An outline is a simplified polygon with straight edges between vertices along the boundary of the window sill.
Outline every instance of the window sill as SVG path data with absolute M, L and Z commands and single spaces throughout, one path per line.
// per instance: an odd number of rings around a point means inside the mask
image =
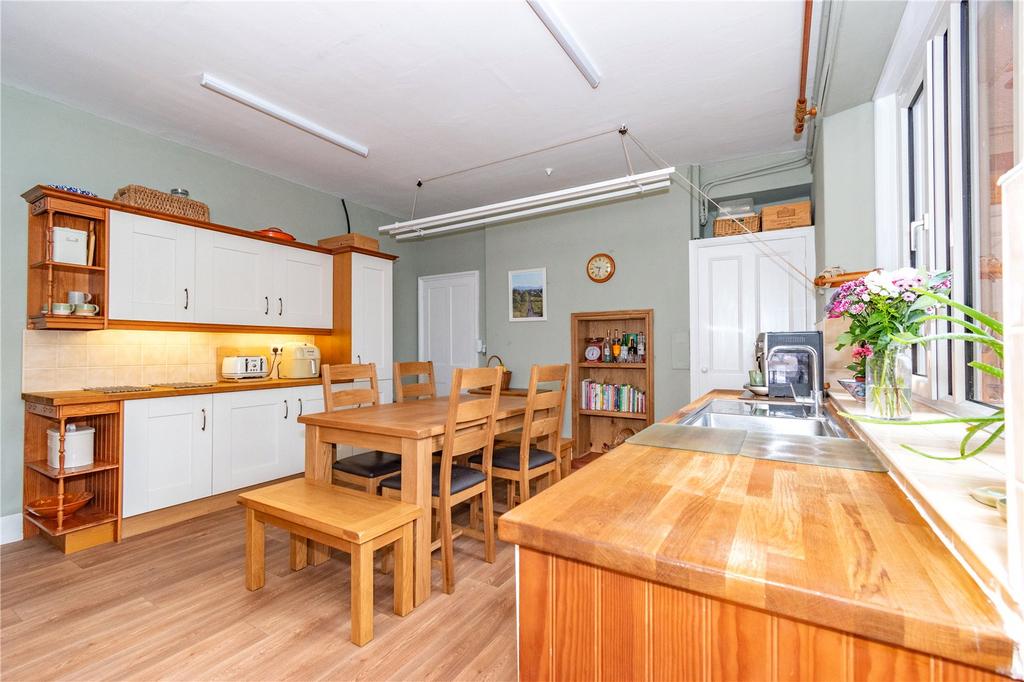
M 901 446 L 906 444 L 933 455 L 943 457 L 959 456 L 959 445 L 966 427 L 959 424 L 923 426 L 867 424 L 850 420 L 849 425 L 889 466 L 891 476 L 904 491 L 938 535 L 971 573 L 996 604 L 1020 614 L 1020 608 L 1011 597 L 1008 567 L 1007 524 L 996 509 L 983 505 L 970 497 L 970 489 L 982 486 L 1007 486 L 1005 455 L 1002 442 L 998 441 L 985 452 L 971 459 L 958 461 L 937 461 L 912 453 Z M 855 415 L 865 414 L 864 406 L 840 387 L 832 392 L 830 399 L 836 409 Z M 922 403 L 915 403 L 913 419 L 941 418 L 949 415 Z

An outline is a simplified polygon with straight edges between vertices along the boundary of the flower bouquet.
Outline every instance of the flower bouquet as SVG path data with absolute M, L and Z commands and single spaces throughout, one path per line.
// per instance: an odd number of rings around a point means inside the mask
M 829 319 L 846 318 L 850 320 L 849 330 L 838 337 L 837 350 L 854 345 L 853 362 L 849 367 L 856 377 L 863 376 L 866 384 L 866 410 L 871 417 L 887 420 L 908 420 L 911 412 L 912 366 L 910 346 L 899 339 L 918 336 L 922 325 L 934 314 L 935 300 L 922 294 L 946 292 L 951 286 L 951 276 L 949 272 L 932 273 L 914 268 L 903 268 L 892 271 L 874 271 L 862 278 L 845 283 L 835 292 L 825 309 Z

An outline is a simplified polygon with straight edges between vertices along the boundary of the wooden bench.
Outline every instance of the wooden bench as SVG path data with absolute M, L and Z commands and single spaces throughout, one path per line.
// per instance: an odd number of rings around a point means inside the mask
M 351 554 L 351 641 L 361 647 L 373 638 L 373 555 L 375 550 L 394 544 L 394 612 L 402 617 L 413 608 L 413 523 L 422 513 L 417 506 L 300 478 L 242 493 L 237 501 L 246 509 L 246 560 L 245 585 L 248 590 L 261 589 L 265 583 L 264 544 L 266 522 L 290 531 L 290 567 L 298 571 L 307 565 L 308 544 L 312 540 Z

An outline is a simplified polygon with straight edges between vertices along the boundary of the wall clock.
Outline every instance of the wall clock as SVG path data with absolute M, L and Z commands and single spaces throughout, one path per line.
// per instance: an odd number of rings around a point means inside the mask
M 611 279 L 615 271 L 615 262 L 609 254 L 603 253 L 599 253 L 592 256 L 588 261 L 586 268 L 587 273 L 590 279 L 596 283 L 604 283 Z

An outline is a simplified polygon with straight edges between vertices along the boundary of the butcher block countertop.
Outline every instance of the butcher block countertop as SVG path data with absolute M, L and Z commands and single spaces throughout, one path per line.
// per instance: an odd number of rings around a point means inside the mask
M 795 464 L 636 445 L 623 444 L 499 518 L 499 538 L 504 541 L 769 612 L 1005 674 L 1011 671 L 1015 645 L 995 608 L 887 474 Z M 713 398 L 736 398 L 739 391 L 712 391 L 664 421 L 672 422 Z
M 218 381 L 207 387 L 177 389 L 164 387 L 157 387 L 147 391 L 116 393 L 103 393 L 85 390 L 78 390 L 47 392 L 22 392 L 22 399 L 27 402 L 58 406 L 67 405 L 76 405 L 114 401 L 229 392 L 320 385 L 321 378 L 307 378 L 305 379 L 270 379 L 231 381 Z

